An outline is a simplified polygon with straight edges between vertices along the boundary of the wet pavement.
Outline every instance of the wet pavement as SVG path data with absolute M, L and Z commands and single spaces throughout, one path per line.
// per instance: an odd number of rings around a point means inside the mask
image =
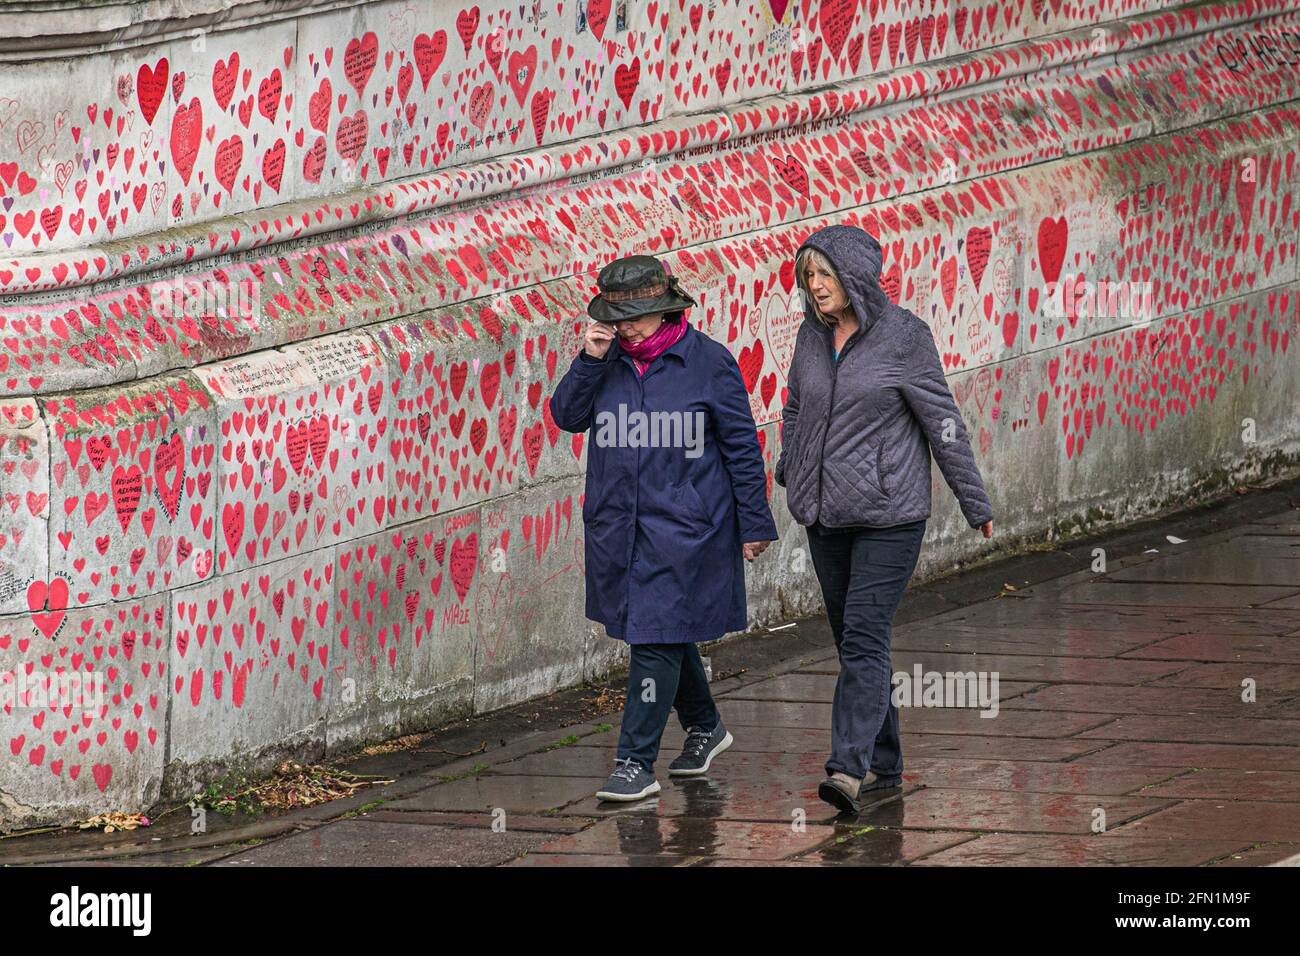
M 839 816 L 815 795 L 827 751 L 837 661 L 825 620 L 805 620 L 782 633 L 792 657 L 751 659 L 714 685 L 720 709 L 736 743 L 702 779 L 670 778 L 666 771 L 684 736 L 674 722 L 665 734 L 658 775 L 664 792 L 636 805 L 609 805 L 592 797 L 612 767 L 618 717 L 519 737 L 492 752 L 430 769 L 413 760 L 394 784 L 352 799 L 206 842 L 130 850 L 130 862 L 234 866 L 321 865 L 728 866 L 995 865 L 1267 865 L 1300 854 L 1300 515 L 1293 485 L 1270 513 L 1236 511 L 1200 523 L 1187 516 L 1120 533 L 1107 546 L 1109 573 L 1066 572 L 1061 551 L 1040 555 L 1034 583 L 988 598 L 987 581 L 1013 578 L 1006 565 L 984 570 L 984 600 L 968 600 L 939 584 L 911 591 L 894 642 L 895 672 L 971 672 L 998 677 L 997 707 L 903 707 L 904 787 L 878 795 L 857 817 Z M 53 863 L 92 858 L 87 836 L 69 852 L 42 855 L 40 842 L 12 841 L 1 852 L 25 849 L 13 862 Z M 715 648 L 714 660 L 744 660 L 744 641 Z M 1073 567 L 1089 567 L 1087 548 L 1072 555 Z M 1018 571 L 1034 567 L 1029 556 L 1014 559 Z

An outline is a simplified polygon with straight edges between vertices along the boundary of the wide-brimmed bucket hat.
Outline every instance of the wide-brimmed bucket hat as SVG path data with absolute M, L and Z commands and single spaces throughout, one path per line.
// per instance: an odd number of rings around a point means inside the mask
M 699 304 L 680 288 L 677 278 L 669 274 L 657 258 L 646 255 L 634 255 L 610 262 L 600 272 L 597 278 L 598 294 L 590 300 L 587 309 L 589 315 L 601 322 L 614 322 L 633 319 L 656 313 L 678 312 Z

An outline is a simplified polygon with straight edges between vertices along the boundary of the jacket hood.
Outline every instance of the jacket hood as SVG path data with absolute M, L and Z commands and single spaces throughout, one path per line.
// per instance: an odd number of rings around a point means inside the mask
M 860 331 L 864 333 L 882 317 L 889 301 L 879 284 L 883 258 L 882 250 L 877 240 L 866 231 L 856 226 L 832 225 L 812 233 L 798 249 L 812 248 L 824 255 L 831 263 L 859 320 Z M 817 327 L 823 327 L 809 303 L 805 317 Z

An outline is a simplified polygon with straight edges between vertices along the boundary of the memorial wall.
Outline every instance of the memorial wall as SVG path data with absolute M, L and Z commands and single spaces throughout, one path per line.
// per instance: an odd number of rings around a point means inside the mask
M 0 763 L 0 830 L 145 807 L 238 769 L 257 773 L 285 756 L 310 760 L 552 692 L 616 670 L 622 646 L 583 617 L 584 438 L 556 427 L 547 400 L 577 351 L 596 271 L 620 254 L 658 254 L 701 303 L 690 320 L 734 352 L 750 395 L 781 539 L 746 570 L 754 627 L 818 611 L 821 600 L 804 539 L 773 480 L 793 337 L 803 317 L 791 257 L 807 233 L 829 223 L 858 223 L 881 239 L 886 292 L 930 324 L 995 507 L 993 542 L 967 529 L 938 471 L 921 577 L 1171 509 L 1296 470 L 1300 457 L 1300 280 L 1300 11 L 1280 0 L 1179 5 L 1151 0 L 660 0 L 172 2 L 90 5 L 36 1 L 0 13 Z M 66 705 L 58 695 L 75 674 L 94 705 Z

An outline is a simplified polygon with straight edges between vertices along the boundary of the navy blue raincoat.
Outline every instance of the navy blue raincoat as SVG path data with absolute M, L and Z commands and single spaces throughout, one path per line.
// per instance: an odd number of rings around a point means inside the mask
M 737 362 L 726 348 L 689 325 L 682 338 L 649 364 L 642 377 L 615 338 L 603 360 L 580 352 L 550 398 L 551 414 L 558 427 L 571 432 L 590 432 L 583 516 L 585 529 L 586 617 L 605 625 L 609 636 L 632 643 L 675 643 L 713 640 L 748 626 L 742 543 L 776 540 L 777 532 L 767 500 L 765 469 L 745 386 Z M 652 412 L 679 413 L 654 419 Z M 638 434 L 636 422 L 649 425 Z

